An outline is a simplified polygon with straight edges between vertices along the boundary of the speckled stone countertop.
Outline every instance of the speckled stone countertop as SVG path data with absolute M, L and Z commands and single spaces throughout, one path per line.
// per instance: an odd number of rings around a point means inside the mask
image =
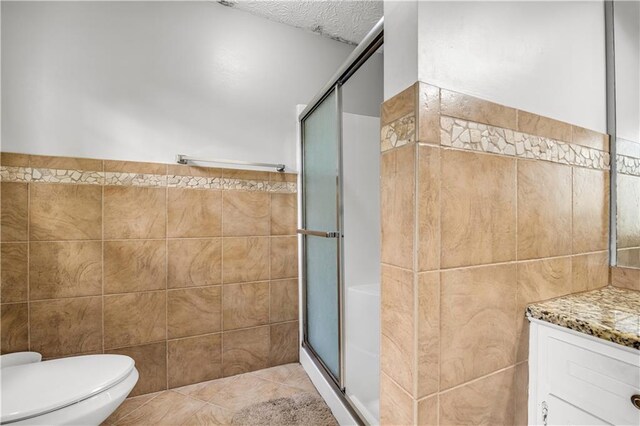
M 569 295 L 546 301 L 529 305 L 526 310 L 527 316 L 590 335 L 615 343 L 640 350 L 640 292 L 612 287 L 606 287 L 601 289 Z

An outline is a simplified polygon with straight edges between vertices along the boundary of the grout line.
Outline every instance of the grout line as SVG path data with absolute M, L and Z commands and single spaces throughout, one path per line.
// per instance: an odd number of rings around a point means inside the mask
M 253 373 L 258 372 L 263 370 L 265 369 L 260 369 L 262 370 L 257 370 L 249 372 L 242 374 L 247 374 L 259 379 L 262 380 L 281 386 L 283 386 L 286 388 L 293 389 L 297 390 L 301 392 L 307 392 L 305 389 L 289 384 L 284 383 L 274 380 L 258 376 L 253 374 Z M 283 365 L 287 365 L 285 364 L 280 364 Z M 267 367 L 270 368 L 274 368 L 272 367 Z
M 168 257 L 169 255 L 168 250 L 169 222 L 169 189 L 165 187 L 165 265 L 165 287 L 164 291 L 165 297 L 165 374 L 166 378 L 165 389 L 169 389 L 169 353 L 168 332 L 169 322 L 168 301 L 169 297 L 168 286 Z
M 574 143 L 574 125 L 569 125 L 570 131 L 570 143 Z
M 221 286 L 220 297 L 220 319 L 220 329 L 221 333 L 224 331 L 224 286 Z M 220 235 L 223 235 L 224 225 L 225 221 L 224 214 L 224 194 L 220 192 Z M 220 271 L 220 283 L 224 285 L 224 239 L 221 238 L 220 243 L 221 248 L 220 259 L 221 264 Z M 224 377 L 224 368 L 225 364 L 224 357 L 224 346 L 225 338 L 223 333 L 221 335 L 220 340 L 220 352 L 221 376 Z
M 518 315 L 517 310 L 519 305 L 520 291 L 519 279 L 520 273 L 519 256 L 520 252 L 519 245 L 519 210 L 519 173 L 520 167 L 518 158 L 515 163 L 515 257 L 516 261 L 515 270 L 515 301 L 516 319 Z M 513 350 L 514 360 L 517 360 L 518 356 L 520 340 L 520 336 L 518 336 L 518 323 L 517 319 L 514 325 L 516 336 L 516 343 Z
M 208 405 L 212 406 L 216 408 L 222 409 L 230 413 L 234 413 L 238 410 L 233 410 L 233 409 L 217 404 L 214 403 L 209 400 L 205 401 L 201 401 L 205 403 L 205 406 Z M 221 377 L 220 379 L 216 379 L 214 380 L 226 379 L 225 377 Z M 231 377 L 235 377 L 233 376 L 228 376 Z M 202 400 L 197 400 L 200 401 Z
M 151 394 L 146 394 L 138 395 L 134 397 L 128 398 L 126 399 L 131 399 L 141 397 L 155 393 L 156 394 L 147 401 L 138 407 L 134 409 L 117 420 L 114 424 L 115 425 L 119 423 L 125 418 L 129 416 L 133 413 L 139 410 L 153 400 L 165 392 L 164 389 L 163 391 L 159 391 L 150 393 Z
M 0 303 L 0 305 L 4 306 L 9 305 L 20 305 L 27 304 L 27 301 L 23 300 L 24 301 L 6 302 L 4 302 Z
M 190 420 L 195 418 L 197 414 L 201 411 L 208 405 L 206 401 L 195 400 L 203 404 L 192 413 L 187 416 L 180 424 L 180 426 L 190 424 Z M 173 392 L 190 399 L 194 399 L 186 395 L 181 394 L 177 392 Z M 171 391 L 173 390 L 169 390 L 167 392 Z
M 266 361 L 268 366 L 272 366 L 272 361 L 271 356 L 272 350 L 271 333 L 272 328 L 271 297 L 271 290 L 272 270 L 271 266 L 273 253 L 272 252 L 273 238 L 271 225 L 272 219 L 272 195 L 270 194 L 268 198 L 269 208 L 268 206 L 269 214 L 269 236 L 268 245 L 269 243 L 268 251 L 269 255 L 268 270 L 269 281 L 268 288 L 268 293 L 267 297 L 268 303 L 268 322 L 269 326 L 268 333 L 268 344 L 267 359 Z M 296 260 L 297 263 L 297 257 Z
M 473 379 L 457 385 L 440 391 L 439 395 L 445 394 L 458 389 L 465 386 L 469 385 L 494 375 L 501 373 L 513 368 L 515 374 L 515 367 L 522 363 L 527 361 L 521 361 L 491 372 Z
M 427 399 L 432 398 L 439 395 L 440 392 L 436 391 L 437 392 L 433 392 L 425 396 L 418 398 L 417 401 L 419 403 L 426 400 Z
M 519 205 L 519 200 L 518 202 L 519 194 L 518 188 L 519 186 L 519 181 L 518 177 L 520 168 L 518 159 L 516 159 L 515 164 L 515 260 L 519 261 L 519 235 L 518 229 L 519 221 L 518 223 L 519 217 L 518 213 Z
M 156 238 L 124 238 L 86 239 L 53 240 L 28 240 L 2 241 L 3 244 L 16 243 L 26 243 L 30 242 L 35 243 L 69 243 L 92 242 L 136 242 L 159 241 L 163 241 L 168 240 L 172 241 L 187 240 L 204 240 L 227 239 L 256 238 L 270 238 L 268 237 L 280 238 L 295 237 L 295 234 L 277 235 L 271 235 L 264 234 L 262 235 L 239 235 L 237 236 L 227 235 L 196 237 L 178 237 Z
M 477 150 L 457 147 L 446 145 L 441 145 L 441 149 L 465 152 L 473 152 L 482 155 L 495 156 L 527 161 L 538 161 L 565 166 L 597 171 L 606 172 L 610 170 L 612 160 L 610 160 L 610 165 L 603 168 L 597 167 L 591 167 L 578 164 L 572 164 L 540 158 L 531 158 L 515 155 L 511 155 Z M 419 145 L 430 146 L 435 146 L 435 145 L 423 143 Z M 606 151 L 601 151 L 594 148 L 589 148 L 597 151 L 607 153 Z
M 575 170 L 572 166 L 570 176 L 570 191 L 571 189 L 570 200 L 571 205 L 570 212 L 570 235 L 571 239 L 570 244 L 571 248 L 571 252 L 573 255 L 575 251 L 574 242 L 573 226 L 574 210 L 574 194 L 575 174 Z
M 399 384 L 390 376 L 386 373 L 381 371 L 380 374 L 383 375 L 389 380 L 397 387 L 408 397 L 413 401 L 414 401 L 414 399 L 412 395 L 405 389 Z
M 442 175 L 443 150 L 438 148 L 438 205 L 439 203 L 438 209 L 439 213 L 438 218 L 438 268 L 437 272 L 438 286 L 438 369 L 437 388 L 438 396 L 441 388 L 442 366 L 443 362 L 442 351 L 442 299 L 442 282 L 441 278 L 442 268 L 442 219 L 444 212 L 443 213 L 442 192 L 442 186 L 443 182 Z M 437 420 L 439 425 L 439 400 L 438 398 L 437 415 Z M 438 114 L 438 126 L 440 121 L 440 114 Z M 439 91 L 439 98 L 441 101 L 441 91 Z
M 30 291 L 31 281 L 30 272 L 31 266 L 30 251 L 31 245 L 30 236 L 31 228 L 30 230 L 31 210 L 31 185 L 27 183 L 27 253 L 27 346 L 28 350 L 31 350 L 31 296 Z
M 269 278 L 268 301 L 268 320 L 270 325 L 272 321 L 272 317 L 271 306 L 272 302 L 271 298 L 272 286 L 271 262 L 272 252 L 271 254 L 272 236 L 273 238 L 272 231 L 273 205 L 273 195 L 269 194 L 268 200 L 269 204 L 269 221 L 268 225 L 269 231 L 269 267 Z M 269 349 L 271 346 L 271 342 L 269 342 Z
M 570 258 L 594 254 L 603 253 L 608 251 L 606 250 L 597 250 L 588 252 L 573 254 L 567 254 L 528 259 L 516 260 L 501 262 L 489 263 L 474 265 L 470 265 L 440 269 L 440 272 L 444 272 L 479 268 L 491 266 L 495 266 L 515 264 L 533 263 L 533 262 L 565 258 Z M 400 269 L 404 269 L 393 265 L 386 265 L 393 267 Z M 423 272 L 435 272 L 436 270 L 431 271 L 420 271 Z
M 131 295 L 151 293 L 158 293 L 164 291 L 163 289 L 158 289 L 154 290 L 142 291 L 137 291 L 125 293 L 114 293 L 112 294 L 108 293 L 103 295 L 99 293 L 95 294 L 85 295 L 71 296 L 51 298 L 35 299 L 31 301 L 34 303 L 50 302 L 54 301 L 74 299 L 78 299 L 95 298 L 100 297 L 107 298 L 113 296 L 118 296 Z
M 104 185 L 101 189 L 101 235 L 102 239 L 101 244 L 101 276 L 102 280 L 101 291 L 102 313 L 101 317 L 102 323 L 102 353 L 106 352 L 105 351 L 105 285 L 105 255 L 104 230 L 105 226 L 104 213 L 104 200 L 105 196 Z
M 412 269 L 408 269 L 404 267 L 399 266 L 392 264 L 384 262 L 381 262 L 381 265 L 387 267 L 393 268 L 404 271 L 405 272 L 413 273 L 414 272 Z M 427 271 L 422 271 L 425 272 L 429 272 Z
M 412 176 L 414 185 L 413 190 L 413 228 L 412 236 L 413 240 L 412 255 L 412 305 L 413 312 L 412 325 L 413 331 L 412 366 L 412 396 L 413 422 L 417 423 L 418 410 L 415 396 L 418 395 L 419 367 L 418 357 L 419 347 L 419 334 L 418 330 L 419 306 L 419 286 L 418 277 L 419 261 L 418 261 L 420 249 L 419 245 L 420 241 L 419 236 L 419 201 L 420 189 L 419 185 L 420 181 L 420 151 L 419 146 L 414 144 L 413 149 L 414 156 L 413 161 L 413 165 L 414 171 Z M 416 90 L 416 96 L 419 96 L 419 90 Z M 414 113 L 418 113 L 414 107 Z
M 575 253 L 574 234 L 574 228 L 573 224 L 574 218 L 574 203 L 575 169 L 573 166 L 571 169 L 570 187 L 571 193 L 570 198 L 571 202 L 570 225 L 570 233 L 571 243 L 570 241 L 571 249 L 571 253 L 574 254 Z M 572 257 L 572 260 L 569 264 L 569 293 L 574 293 L 574 286 L 575 284 L 573 280 L 573 266 L 574 262 Z
M 514 359 L 517 363 L 521 341 L 523 329 L 528 325 L 524 323 L 523 328 L 519 328 L 520 321 L 526 321 L 526 317 L 524 320 L 520 317 L 519 321 L 518 318 L 519 315 L 517 311 L 519 306 L 520 297 L 520 270 L 521 266 L 516 262 L 515 269 L 515 300 L 516 320 L 514 325 L 516 337 L 514 338 L 516 339 L 513 351 L 514 351 Z

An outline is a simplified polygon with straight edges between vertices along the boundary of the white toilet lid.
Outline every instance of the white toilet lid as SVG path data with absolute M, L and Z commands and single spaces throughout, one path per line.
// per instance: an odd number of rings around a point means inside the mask
M 48 413 L 83 400 L 116 385 L 127 377 L 133 371 L 135 363 L 131 357 L 120 355 L 86 355 L 52 360 L 8 367 L 1 370 L 0 375 L 1 405 L 0 423 L 12 422 Z

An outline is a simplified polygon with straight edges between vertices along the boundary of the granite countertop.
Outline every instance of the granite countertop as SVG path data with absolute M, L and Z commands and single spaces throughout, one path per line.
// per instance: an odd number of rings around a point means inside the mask
M 612 287 L 606 287 L 601 289 L 569 295 L 550 300 L 529 305 L 526 310 L 527 317 L 544 321 L 625 346 L 640 350 L 640 292 Z

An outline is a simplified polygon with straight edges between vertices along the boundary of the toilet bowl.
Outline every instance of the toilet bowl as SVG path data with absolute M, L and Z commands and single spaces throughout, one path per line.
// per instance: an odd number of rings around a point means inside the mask
M 23 425 L 98 425 L 110 416 L 124 400 L 137 382 L 138 376 L 134 361 L 130 357 L 121 355 L 95 355 L 79 356 L 45 361 L 41 361 L 38 353 L 7 354 L 0 357 L 0 424 Z

